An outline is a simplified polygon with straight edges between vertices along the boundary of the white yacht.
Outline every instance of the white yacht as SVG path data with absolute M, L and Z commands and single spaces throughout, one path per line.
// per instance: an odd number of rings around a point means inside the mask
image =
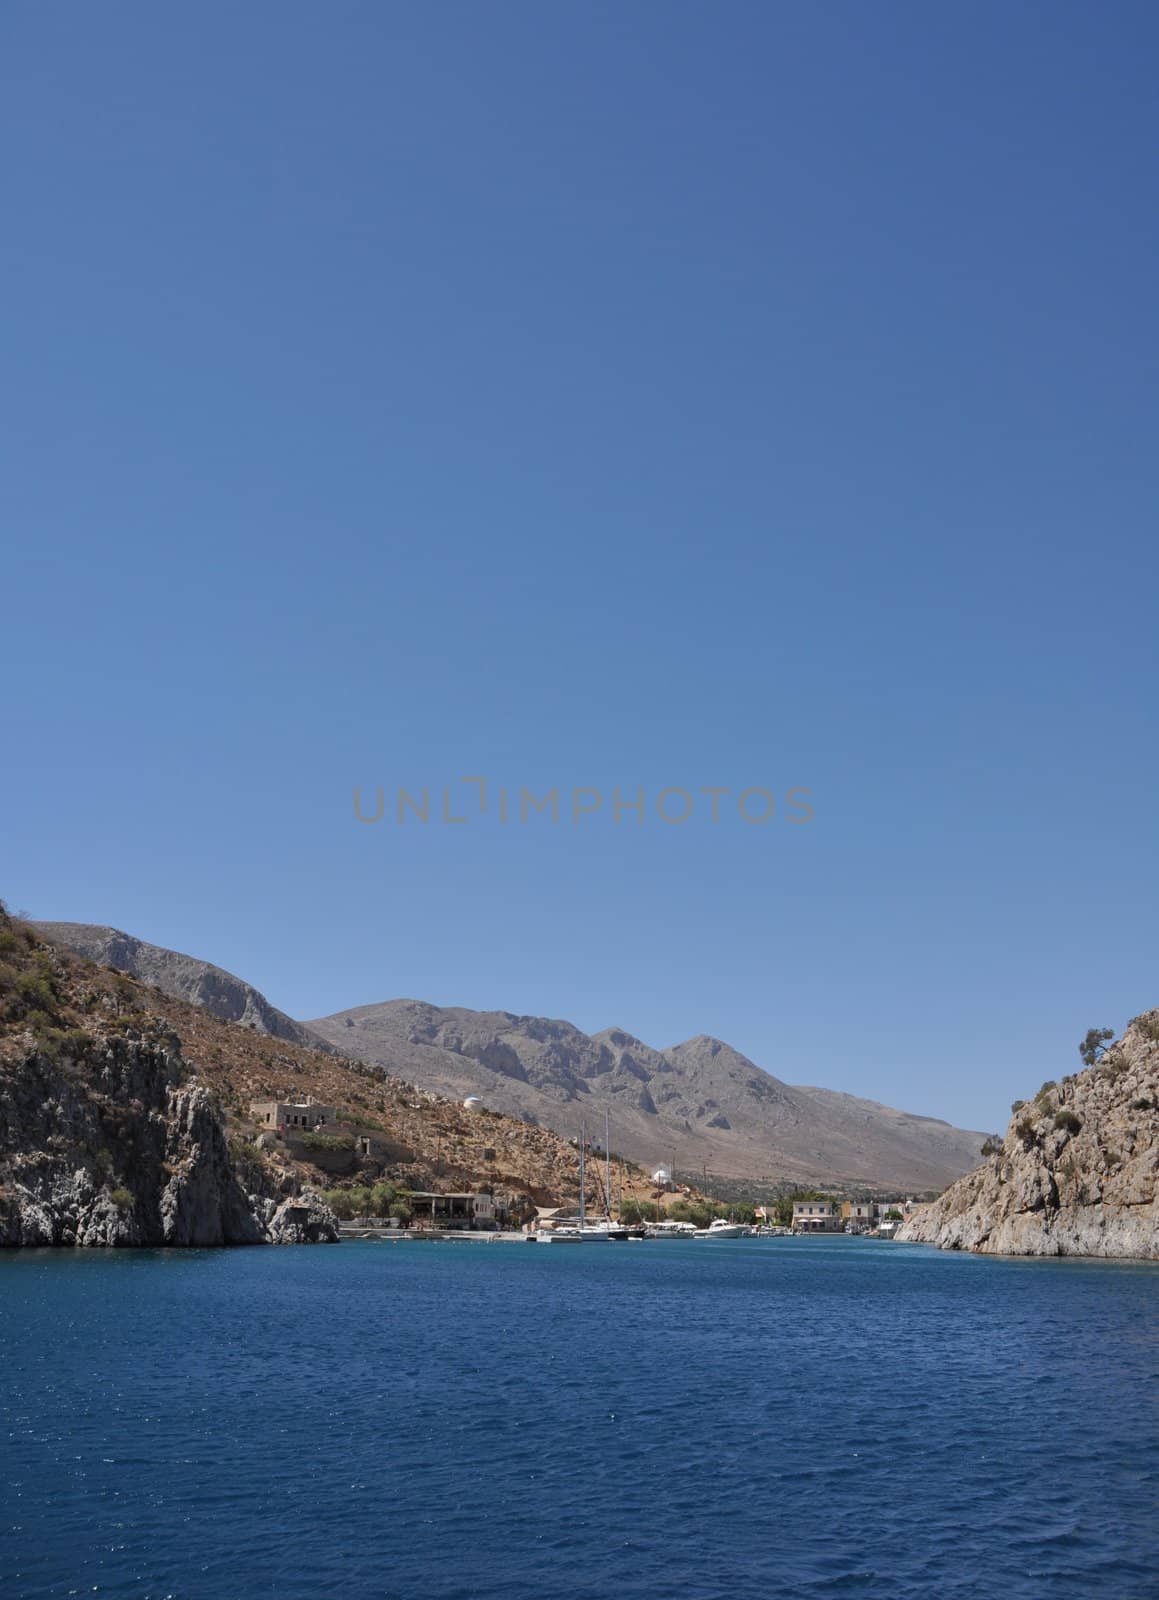
M 716 1218 L 707 1229 L 695 1231 L 694 1237 L 701 1238 L 737 1238 L 749 1236 L 750 1229 L 742 1223 L 731 1222 L 724 1218 Z
M 628 1227 L 607 1219 L 602 1219 L 595 1222 L 586 1222 L 579 1231 L 584 1242 L 624 1242 L 630 1237 Z

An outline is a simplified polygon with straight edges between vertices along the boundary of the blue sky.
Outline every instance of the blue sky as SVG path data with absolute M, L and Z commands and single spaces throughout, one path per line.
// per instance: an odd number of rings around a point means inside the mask
M 0 103 L 7 145 L 3 421 L 4 895 L 36 916 L 108 922 L 235 969 L 299 1017 L 400 995 L 624 1026 L 657 1046 L 709 1031 L 789 1081 L 822 1083 L 981 1127 L 1004 1125 L 1011 1099 L 1076 1066 L 1080 1034 L 1156 1004 L 1156 422 L 1154 9 L 1143 5 L 920 6 L 211 4 L 179 10 L 129 2 L 109 7 L 7 9 Z M 351 791 L 452 786 L 467 773 L 489 778 L 493 807 L 465 825 L 356 822 Z M 604 810 L 579 822 L 499 824 L 497 786 L 601 790 Z M 715 826 L 702 796 L 687 824 L 666 827 L 653 812 L 661 788 L 730 788 Z M 734 796 L 759 785 L 778 797 L 769 825 L 743 823 Z M 648 797 L 645 823 L 610 818 L 613 786 Z M 782 812 L 790 786 L 812 791 L 814 820 L 794 827 Z

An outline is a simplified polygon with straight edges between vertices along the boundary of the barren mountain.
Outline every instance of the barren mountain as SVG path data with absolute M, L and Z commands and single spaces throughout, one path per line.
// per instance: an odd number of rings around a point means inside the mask
M 645 1164 L 672 1163 L 684 1174 L 708 1170 L 723 1177 L 856 1189 L 921 1192 L 941 1189 L 976 1163 L 986 1135 L 832 1091 L 792 1086 L 766 1072 L 724 1042 L 702 1035 L 661 1051 L 616 1027 L 589 1036 L 568 1021 L 435 1006 L 405 998 L 356 1008 L 306 1023 L 292 1021 L 244 981 L 208 963 L 145 943 L 113 929 L 68 923 L 38 924 L 42 934 L 93 959 L 124 969 L 220 1017 L 309 1048 L 334 1050 L 452 1100 L 479 1094 L 486 1106 L 574 1138 L 582 1121 L 599 1137 L 606 1112 L 612 1121 L 612 1144 L 622 1155 Z
M 567 1021 L 441 1007 L 398 999 L 313 1020 L 307 1025 L 338 1049 L 448 1095 L 478 1094 L 486 1104 L 574 1135 L 581 1121 L 598 1130 L 606 1112 L 612 1120 L 612 1144 L 623 1154 L 643 1163 L 672 1162 L 684 1173 L 707 1168 L 721 1176 L 860 1188 L 925 1190 L 941 1188 L 977 1160 L 985 1135 L 828 1091 L 793 1087 L 775 1078 L 723 1042 L 702 1035 L 666 1050 L 657 1050 L 617 1027 L 589 1036 Z
M 1097 1256 L 1159 1259 L 1159 1010 L 1137 1017 L 1097 1065 L 1042 1087 L 1031 1103 L 1017 1102 L 1008 1132 L 981 1167 L 958 1181 L 899 1232 L 899 1239 L 988 1254 Z
M 365 1064 L 220 1020 L 212 1012 L 41 939 L 38 928 L 9 919 L 0 904 L 0 1245 L 234 1244 L 329 1237 L 334 1219 L 304 1188 L 390 1180 L 414 1189 L 494 1188 L 524 1202 L 557 1203 L 575 1200 L 577 1152 L 555 1133 L 493 1111 L 474 1113 Z M 323 1139 L 317 1149 L 270 1145 L 249 1112 L 253 1100 L 304 1100 L 309 1095 L 335 1110 L 339 1125 L 370 1136 L 373 1152 L 359 1155 L 355 1138 Z M 637 1173 L 625 1172 L 622 1190 L 633 1197 L 651 1190 Z
M 112 927 L 62 922 L 40 922 L 31 924 L 43 938 L 62 945 L 91 960 L 137 977 L 170 995 L 206 1009 L 219 1018 L 313 1049 L 330 1048 L 308 1030 L 271 1005 L 258 991 L 238 977 L 206 961 L 145 942 Z

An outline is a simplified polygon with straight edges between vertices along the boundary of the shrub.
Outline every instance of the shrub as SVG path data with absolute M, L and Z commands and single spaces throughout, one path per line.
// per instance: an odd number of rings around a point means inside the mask
M 33 1027 L 37 1048 L 42 1057 L 57 1063 L 66 1058 L 77 1058 L 93 1045 L 92 1037 L 82 1029 L 70 1029 L 64 1030 L 34 1022 Z
M 1130 1102 L 1130 1109 L 1139 1111 L 1154 1109 L 1156 1103 L 1153 1099 L 1146 1096 L 1139 1096 Z
M 386 1181 L 373 1186 L 370 1192 L 370 1214 L 377 1216 L 389 1216 L 391 1206 L 399 1200 L 399 1192 L 396 1186 Z
M 1015 1115 L 1022 1110 L 1026 1103 L 1024 1099 L 1016 1099 L 1011 1106 L 1011 1111 L 1012 1115 Z
M 1149 1014 L 1142 1014 L 1132 1019 L 1130 1025 L 1136 1028 L 1146 1038 L 1152 1042 L 1159 1042 L 1159 1013 L 1151 1013 Z M 0 945 L 0 951 L 4 947 Z
M 1014 1131 L 1025 1147 L 1029 1148 L 1035 1141 L 1034 1127 L 1029 1118 L 1023 1118 L 1016 1126 Z
M 999 1153 L 1002 1148 L 1001 1142 L 993 1138 L 987 1138 L 982 1145 L 980 1149 L 980 1155 L 987 1157 Z
M 1069 1110 L 1063 1110 L 1056 1114 L 1054 1121 L 1055 1130 L 1065 1131 L 1069 1134 L 1075 1134 L 1079 1132 L 1082 1126 L 1081 1121 L 1075 1113 Z
M 131 1209 L 134 1204 L 134 1196 L 127 1188 L 119 1187 L 110 1191 L 109 1197 L 112 1202 L 119 1210 L 124 1211 Z
M 352 1152 L 354 1148 L 353 1138 L 334 1135 L 326 1135 L 310 1132 L 294 1135 L 294 1142 L 307 1150 L 342 1152 Z
M 1056 1089 L 1058 1084 L 1053 1080 L 1047 1080 L 1041 1087 L 1035 1097 L 1035 1103 L 1041 1105 L 1045 1103 Z

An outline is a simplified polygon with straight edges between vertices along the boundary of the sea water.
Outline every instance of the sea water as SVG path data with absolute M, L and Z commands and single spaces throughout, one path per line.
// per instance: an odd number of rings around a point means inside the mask
M 857 1600 L 1150 1600 L 1159 1594 L 1159 1268 L 1140 1264 L 979 1259 L 886 1242 L 838 1238 L 594 1244 L 369 1243 L 224 1251 L 0 1252 L 0 1594 L 7 1600 L 83 1595 L 153 1600 L 751 1600 L 857 1596 Z

